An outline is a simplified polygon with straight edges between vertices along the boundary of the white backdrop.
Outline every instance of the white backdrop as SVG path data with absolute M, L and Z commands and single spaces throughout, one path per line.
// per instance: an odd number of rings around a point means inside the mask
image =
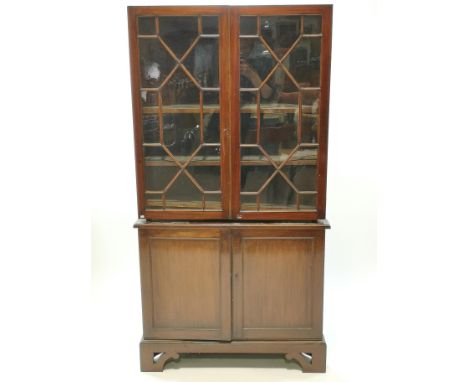
M 270 380 L 361 381 L 466 380 L 465 360 L 467 335 L 466 280 L 467 149 L 467 25 L 464 1 L 334 1 L 327 216 L 333 228 L 327 232 L 324 330 L 328 345 L 328 374 L 311 376 L 277 366 L 269 375 L 264 368 L 234 369 L 203 369 L 203 375 L 174 369 L 157 376 L 139 373 L 137 344 L 141 335 L 140 302 L 136 231 L 130 227 L 136 218 L 136 203 L 126 10 L 124 1 L 39 2 L 25 1 L 3 5 L 0 20 L 0 167 L 3 178 L 0 202 L 2 228 L 0 243 L 0 295 L 4 312 L 0 318 L 0 352 L 2 381 L 23 381 L 43 376 L 50 381 L 76 381 L 95 377 L 113 381 L 150 380 Z M 156 4 L 188 4 L 173 0 Z M 139 1 L 137 5 L 157 5 L 150 1 Z M 255 4 L 285 4 L 259 1 Z

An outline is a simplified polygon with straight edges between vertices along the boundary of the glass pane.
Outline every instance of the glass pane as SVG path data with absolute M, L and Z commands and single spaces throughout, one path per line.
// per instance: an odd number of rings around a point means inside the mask
M 207 166 L 220 165 L 220 146 L 203 146 L 198 150 L 196 154 L 191 161 L 189 166 Z
M 199 114 L 185 113 L 180 113 L 176 114 L 164 114 L 163 121 L 163 142 L 171 153 L 175 156 L 178 161 L 183 162 L 189 159 L 189 156 L 200 146 L 200 135 Z
M 300 197 L 300 209 L 303 210 L 315 210 L 316 208 L 316 194 L 301 194 Z
M 166 193 L 166 209 L 202 209 L 202 194 L 184 172 L 177 177 L 177 178 Z
M 145 166 L 145 191 L 163 191 L 168 184 L 175 176 L 178 172 L 180 168 L 173 166 Z
M 257 35 L 257 17 L 255 16 L 240 16 L 240 35 Z
M 148 91 L 144 90 L 140 92 L 141 96 L 141 102 L 143 107 L 157 106 L 158 104 L 158 93 L 155 91 Z
M 211 106 L 215 106 L 219 107 L 219 91 L 203 91 L 203 103 L 204 107 L 206 106 L 213 107 Z
M 220 193 L 218 194 L 205 194 L 205 210 L 221 210 L 221 195 Z
M 261 86 L 262 82 L 272 70 L 275 65 L 275 61 L 266 47 L 259 39 L 253 38 L 240 38 L 240 88 L 257 88 Z
M 266 16 L 261 18 L 261 35 L 279 58 L 283 56 L 298 38 L 300 33 L 300 24 L 301 20 L 300 16 Z
M 321 29 L 322 17 L 319 15 L 307 15 L 309 16 L 304 16 L 304 33 L 307 34 L 319 34 L 321 33 Z
M 321 38 L 302 38 L 301 40 L 294 48 L 285 60 L 284 63 L 297 82 L 302 87 L 318 87 L 320 84 L 320 64 L 321 42 Z
M 161 164 L 165 165 L 170 164 L 175 165 L 175 162 L 173 160 L 161 146 L 144 146 L 144 151 L 145 163 L 148 162 L 164 162 Z
M 141 82 L 141 86 L 145 88 L 159 87 L 169 73 L 175 66 L 175 62 L 157 39 L 139 39 L 140 59 Z
M 204 113 L 203 117 L 204 125 L 204 143 L 220 143 L 220 127 L 219 129 L 220 124 L 219 113 Z
M 246 211 L 248 211 L 257 210 L 257 206 L 256 201 L 257 198 L 256 195 L 243 195 L 241 194 L 240 198 L 241 206 L 241 210 Z
M 318 116 L 320 103 L 319 102 L 319 91 L 314 91 L 310 92 L 303 92 L 302 99 L 302 143 L 318 143 L 318 128 L 319 120 Z
M 163 88 L 161 95 L 162 99 L 162 103 L 164 106 L 169 105 L 174 106 L 181 109 L 182 113 L 188 108 L 199 110 L 199 100 L 200 94 L 198 89 L 192 80 L 180 69 L 178 69 Z
M 191 166 L 187 167 L 189 172 L 198 183 L 204 191 L 219 191 L 221 187 L 220 182 L 220 166 L 204 166 L 206 165 L 198 166 Z
M 311 165 L 300 165 L 296 164 L 294 165 L 288 165 L 283 167 L 282 171 L 292 182 L 296 188 L 300 191 L 316 191 L 316 167 Z
M 218 16 L 203 16 L 202 19 L 202 30 L 203 34 L 218 34 Z
M 146 209 L 159 210 L 163 209 L 162 208 L 162 194 L 146 194 L 145 197 Z
M 259 165 L 255 166 L 241 166 L 241 192 L 258 192 L 265 183 L 274 172 L 274 167 L 271 165 Z
M 198 34 L 198 22 L 197 17 L 191 16 L 165 16 L 159 17 L 160 29 L 160 36 L 176 56 L 180 58 L 187 50 Z
M 257 111 L 256 96 L 257 92 L 240 92 L 240 105 L 241 109 L 240 122 L 240 140 L 242 144 L 250 144 L 257 143 L 256 137 L 257 117 Z
M 218 38 L 201 38 L 197 43 L 186 59 L 184 60 L 184 64 L 190 72 L 199 85 L 204 88 L 215 88 L 219 87 L 219 67 Z
M 296 193 L 280 174 L 277 174 L 271 181 L 265 189 L 260 196 L 260 210 L 265 209 L 296 209 Z
M 260 139 L 260 144 L 275 162 L 281 163 L 297 145 L 297 114 L 291 113 L 272 113 L 263 113 L 261 118 Z
M 155 17 L 148 16 L 138 17 L 138 31 L 139 35 L 154 35 L 156 34 L 155 21 Z
M 261 88 L 261 94 L 264 94 L 261 98 L 261 106 L 262 110 L 271 110 L 272 108 L 277 111 L 281 111 L 294 113 L 297 111 L 298 103 L 298 92 L 299 90 L 293 81 L 290 75 L 289 75 L 279 66 L 274 72 L 267 83 Z
M 160 134 L 159 127 L 159 120 L 158 115 L 150 114 L 146 114 L 148 115 L 143 115 L 143 143 L 158 143 Z

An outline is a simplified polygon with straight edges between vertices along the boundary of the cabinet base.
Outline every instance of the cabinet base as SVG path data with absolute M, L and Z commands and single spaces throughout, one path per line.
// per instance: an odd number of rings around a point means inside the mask
M 225 342 L 203 341 L 179 341 L 157 340 L 146 340 L 142 339 L 140 343 L 140 351 L 141 371 L 148 372 L 162 372 L 167 361 L 180 359 L 180 354 L 200 353 L 211 354 L 223 353 L 226 354 L 284 354 L 285 359 L 289 361 L 294 360 L 301 366 L 303 372 L 325 372 L 326 368 L 326 344 L 324 340 L 304 341 L 239 341 Z

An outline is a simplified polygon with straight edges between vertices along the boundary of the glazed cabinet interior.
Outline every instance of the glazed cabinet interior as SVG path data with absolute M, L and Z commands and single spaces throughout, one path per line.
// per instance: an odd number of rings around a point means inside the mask
M 325 371 L 325 345 L 322 332 L 324 237 L 326 227 L 326 187 L 332 7 L 328 5 L 297 6 L 260 6 L 128 7 L 135 154 L 140 254 L 144 335 L 141 344 L 142 371 L 161 371 L 167 361 L 186 353 L 280 353 L 298 362 L 304 371 Z

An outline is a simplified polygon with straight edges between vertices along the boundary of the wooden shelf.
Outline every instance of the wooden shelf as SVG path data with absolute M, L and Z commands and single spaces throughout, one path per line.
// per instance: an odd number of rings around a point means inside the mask
M 317 154 L 315 150 L 308 150 L 302 156 L 290 159 L 286 165 L 291 165 L 295 166 L 304 165 L 316 165 L 317 161 Z M 220 158 L 217 156 L 195 156 L 189 164 L 190 167 L 205 166 L 220 166 Z M 267 159 L 263 159 L 263 156 L 251 155 L 253 156 L 244 156 L 241 160 L 241 166 L 272 166 L 271 162 Z M 145 157 L 145 166 L 164 167 L 172 167 L 176 166 L 175 162 L 171 160 L 163 159 L 168 157 Z M 274 162 L 278 164 L 283 162 L 289 156 L 286 154 L 279 155 L 272 155 L 271 157 Z M 189 158 L 188 156 L 178 157 L 175 158 L 181 163 L 185 163 Z
M 164 105 L 162 108 L 162 114 L 175 113 L 187 113 L 191 114 L 200 112 L 200 104 L 182 104 L 180 105 Z M 203 113 L 215 113 L 215 112 L 219 113 L 220 109 L 219 105 L 203 105 Z M 143 110 L 143 114 L 159 114 L 159 106 L 146 106 L 142 108 Z
M 272 103 L 270 104 L 260 104 L 260 111 L 264 113 L 296 113 L 298 110 L 298 104 L 284 104 Z M 179 105 L 164 105 L 162 108 L 162 114 L 175 113 L 199 113 L 200 109 L 200 104 L 181 104 Z M 241 106 L 240 111 L 242 113 L 250 113 L 255 114 L 257 110 L 257 104 L 246 104 Z M 203 105 L 203 113 L 211 113 L 220 112 L 220 108 L 219 105 Z M 142 109 L 144 114 L 159 114 L 159 106 L 144 106 Z M 312 106 L 302 105 L 303 113 L 313 117 L 319 115 L 316 113 L 312 113 Z

